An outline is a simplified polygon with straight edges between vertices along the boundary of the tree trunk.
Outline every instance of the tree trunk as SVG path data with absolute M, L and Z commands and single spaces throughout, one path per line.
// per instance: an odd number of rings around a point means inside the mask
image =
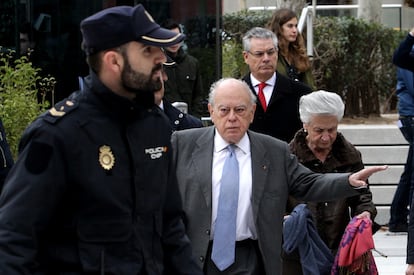
M 364 19 L 368 21 L 379 23 L 381 23 L 382 11 L 382 1 L 374 0 L 376 1 L 370 0 L 359 0 L 358 12 L 357 17 L 360 18 Z
M 275 1 L 276 7 L 276 9 L 284 8 L 288 8 L 294 11 L 299 17 L 303 8 L 306 4 L 306 0 L 277 0 Z
M 239 8 L 240 10 L 244 10 L 248 8 L 247 7 L 246 0 L 239 0 Z

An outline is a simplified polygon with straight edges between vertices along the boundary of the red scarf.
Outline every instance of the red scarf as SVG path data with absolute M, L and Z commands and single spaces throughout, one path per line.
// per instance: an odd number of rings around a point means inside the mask
M 352 274 L 377 275 L 378 273 L 373 255 L 371 251 L 374 247 L 374 242 L 372 236 L 372 224 L 371 220 L 367 218 L 359 219 L 354 217 L 350 222 L 346 228 L 339 247 L 331 273 L 333 275 Z

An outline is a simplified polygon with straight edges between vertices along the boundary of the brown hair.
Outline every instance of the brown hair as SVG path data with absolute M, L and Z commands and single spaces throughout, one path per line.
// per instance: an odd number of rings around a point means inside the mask
M 304 45 L 304 40 L 301 34 L 299 33 L 295 42 L 289 43 L 287 44 L 285 40 L 281 38 L 281 29 L 284 24 L 293 18 L 297 18 L 296 13 L 289 9 L 283 8 L 275 11 L 272 16 L 271 20 L 268 22 L 266 27 L 272 31 L 277 35 L 279 42 L 279 47 L 280 53 L 287 52 L 288 56 L 287 57 L 288 59 L 293 61 L 293 65 L 297 68 L 298 71 L 303 72 L 309 69 L 311 65 L 308 57 L 306 53 L 306 49 Z M 285 47 L 287 47 L 287 51 L 286 51 Z
M 125 60 L 127 60 L 126 53 L 126 44 L 124 44 L 116 48 L 113 48 L 98 52 L 92 55 L 90 55 L 86 56 L 86 61 L 89 66 L 95 73 L 99 74 L 102 68 L 102 57 L 106 51 L 115 51 L 121 54 Z

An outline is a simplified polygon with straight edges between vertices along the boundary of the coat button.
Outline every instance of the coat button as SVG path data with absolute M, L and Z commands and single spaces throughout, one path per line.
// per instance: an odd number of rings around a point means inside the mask
M 204 256 L 200 256 L 199 258 L 200 262 L 204 262 L 205 259 Z
M 208 235 L 210 235 L 210 230 L 208 229 L 204 232 Z

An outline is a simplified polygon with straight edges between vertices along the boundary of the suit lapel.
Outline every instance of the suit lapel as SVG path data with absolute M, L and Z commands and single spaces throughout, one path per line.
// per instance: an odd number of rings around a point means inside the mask
M 268 106 L 272 105 L 282 97 L 284 96 L 286 88 L 286 84 L 287 86 L 285 79 L 277 71 L 276 73 L 276 77 L 275 84 L 273 90 L 272 95 L 269 101 Z
M 263 196 L 264 192 L 268 179 L 268 171 L 270 163 L 266 157 L 267 151 L 263 143 L 257 141 L 261 139 L 259 139 L 254 132 L 248 131 L 250 141 L 251 151 L 252 173 L 252 201 L 253 215 L 254 219 L 257 219 L 258 215 L 259 202 L 260 202 Z
M 212 166 L 214 135 L 214 128 L 212 125 L 203 135 L 198 138 L 196 142 L 196 146 L 192 154 L 192 159 L 196 170 L 195 174 L 200 177 L 196 180 L 200 182 L 200 187 L 204 196 L 207 207 L 211 210 L 212 194 Z
M 257 106 L 256 108 L 255 117 L 259 114 L 263 114 L 264 112 L 264 110 L 257 95 L 255 91 L 255 87 L 253 85 L 251 81 L 250 74 L 249 72 L 243 79 L 248 85 L 250 88 L 252 93 L 253 93 L 256 98 L 256 102 Z M 270 105 L 270 101 L 269 104 L 267 105 Z M 273 98 L 273 93 L 272 96 Z
M 280 74 L 276 71 L 276 80 L 271 97 L 268 103 L 268 108 L 276 102 L 281 95 L 281 91 L 285 90 L 284 88 L 286 84 L 285 84 L 283 80 L 279 82 L 279 78 Z M 250 74 L 249 72 L 243 79 L 249 86 L 252 92 L 256 97 L 257 105 L 256 113 L 260 114 L 264 113 L 264 111 L 260 103 L 259 102 L 257 95 L 251 81 Z

